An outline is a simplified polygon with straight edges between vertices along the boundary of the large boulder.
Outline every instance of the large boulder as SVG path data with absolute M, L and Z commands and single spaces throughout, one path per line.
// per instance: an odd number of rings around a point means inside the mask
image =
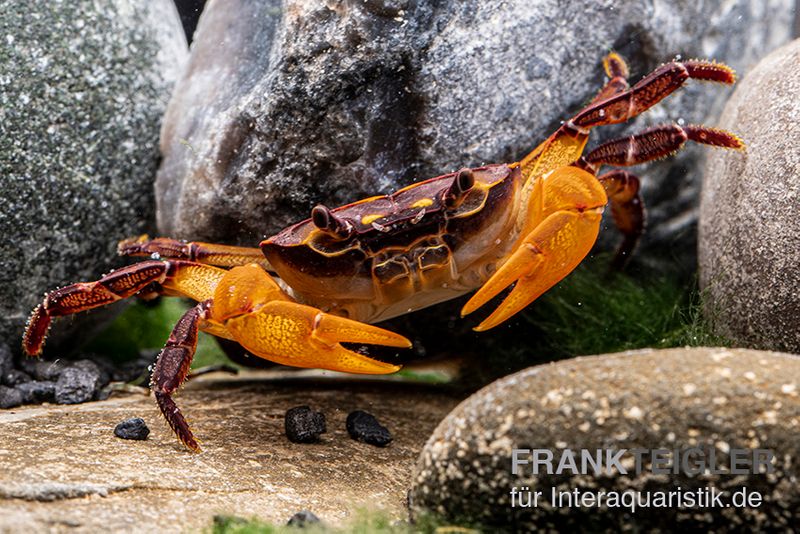
M 66 283 L 95 278 L 115 265 L 115 240 L 140 233 L 153 225 L 154 205 L 152 185 L 158 162 L 158 140 L 161 117 L 180 69 L 187 56 L 187 47 L 175 9 L 170 0 L 133 3 L 123 0 L 101 0 L 93 2 L 3 2 L 0 61 L 0 191 L 4 199 L 0 204 L 0 264 L 0 335 L 17 349 L 29 311 L 40 301 L 44 292 Z M 74 321 L 72 333 L 86 321 Z
M 442 2 L 374 1 L 336 3 L 226 0 L 210 2 L 200 20 L 189 66 L 167 111 L 162 146 L 164 157 L 157 181 L 159 231 L 176 237 L 252 245 L 289 224 L 307 216 L 314 203 L 338 204 L 377 194 L 458 168 L 519 159 L 591 98 L 604 81 L 599 60 L 614 47 L 631 61 L 635 79 L 676 56 L 717 58 L 744 72 L 763 54 L 790 38 L 792 0 L 714 2 L 631 0 L 613 3 L 579 2 L 566 9 L 560 0 L 489 2 L 475 0 Z M 670 254 L 694 256 L 694 220 L 700 173 L 696 163 L 705 149 L 691 148 L 674 160 L 645 168 L 644 194 L 650 209 L 648 243 L 653 250 L 678 241 Z M 676 120 L 713 123 L 728 91 L 710 84 L 694 84 L 627 128 L 609 128 L 599 137 L 642 129 L 647 124 Z M 608 240 L 617 241 L 616 232 L 603 232 Z
M 796 438 L 800 422 L 800 358 L 787 354 L 734 349 L 690 348 L 642 351 L 580 358 L 533 367 L 494 382 L 465 400 L 442 421 L 426 444 L 418 461 L 410 494 L 411 510 L 416 517 L 429 512 L 449 519 L 513 531 L 676 531 L 700 528 L 711 531 L 726 531 L 733 525 L 742 530 L 786 530 L 800 521 L 800 493 L 798 487 L 800 444 Z M 533 473 L 533 449 L 543 450 L 536 456 L 545 459 L 547 450 L 553 454 L 552 467 L 555 472 L 565 450 L 626 452 L 618 458 L 622 469 L 607 470 L 604 462 L 600 474 L 573 474 L 567 466 L 561 474 Z M 552 490 L 592 495 L 634 492 L 652 504 L 634 509 L 611 504 L 610 497 L 601 505 L 566 506 L 567 500 L 553 499 Z M 662 492 L 710 494 L 711 488 L 725 495 L 707 505 L 658 506 L 655 495 Z M 774 455 L 771 474 L 763 464 L 749 474 L 730 473 L 730 469 L 750 471 L 739 459 L 734 466 L 730 458 L 753 453 L 760 448 Z M 543 492 L 535 507 L 511 506 L 513 488 Z M 742 506 L 735 506 L 734 495 L 744 487 L 749 494 L 760 494 L 761 504 L 753 507 L 755 496 Z M 678 471 L 658 472 L 675 459 L 673 450 L 688 452 L 686 468 L 681 455 Z M 513 449 L 524 449 L 517 458 L 531 462 L 512 475 Z M 637 473 L 635 449 L 646 450 Z M 658 448 L 664 461 L 651 462 L 649 454 Z M 696 473 L 700 460 L 709 470 Z M 768 453 L 759 453 L 758 459 L 768 459 Z
M 766 56 L 741 83 L 727 104 L 720 121 L 722 126 L 737 129 L 748 145 L 746 154 L 737 158 L 711 157 L 707 160 L 701 206 L 699 241 L 700 280 L 706 299 L 705 312 L 718 332 L 741 345 L 800 352 L 800 220 L 797 216 L 800 203 L 800 39 Z

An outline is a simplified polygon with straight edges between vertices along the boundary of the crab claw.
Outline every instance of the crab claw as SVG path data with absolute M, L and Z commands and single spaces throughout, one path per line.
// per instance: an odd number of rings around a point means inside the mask
M 596 240 L 602 213 L 602 206 L 584 211 L 559 211 L 550 215 L 527 236 L 513 254 L 464 306 L 461 312 L 462 316 L 471 313 L 488 302 L 514 282 L 514 288 L 494 312 L 476 327 L 474 331 L 485 331 L 498 325 L 523 309 L 571 272 L 584 258 Z
M 367 344 L 403 348 L 411 348 L 411 342 L 403 336 L 371 325 L 325 313 L 316 308 L 288 301 L 271 301 L 249 313 L 233 317 L 226 321 L 225 326 L 241 345 L 254 354 L 278 363 L 295 367 L 318 368 L 360 374 L 387 374 L 399 370 L 400 366 L 379 361 L 344 347 L 341 343 Z

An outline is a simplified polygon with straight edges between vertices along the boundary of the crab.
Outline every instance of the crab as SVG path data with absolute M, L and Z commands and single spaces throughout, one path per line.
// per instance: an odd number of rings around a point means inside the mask
M 40 355 L 52 318 L 77 313 L 133 296 L 171 295 L 187 297 L 198 302 L 179 319 L 159 356 L 152 374 L 151 387 L 158 407 L 180 441 L 191 451 L 200 451 L 199 444 L 173 397 L 189 372 L 200 330 L 236 342 L 257 357 L 289 366 L 368 374 L 392 373 L 401 368 L 354 349 L 356 345 L 411 348 L 408 338 L 371 324 L 476 291 L 461 309 L 462 317 L 471 314 L 511 287 L 503 301 L 474 328 L 478 331 L 490 330 L 515 315 L 575 269 L 595 244 L 605 206 L 610 202 L 613 219 L 624 237 L 613 262 L 619 267 L 633 250 L 643 230 L 644 212 L 637 176 L 619 168 L 599 175 L 602 165 L 626 167 L 666 157 L 690 141 L 713 146 L 743 150 L 743 142 L 732 133 L 702 126 L 661 125 L 628 137 L 611 140 L 583 154 L 591 128 L 623 122 L 642 113 L 692 79 L 731 84 L 736 80 L 733 70 L 723 64 L 700 60 L 666 62 L 630 88 L 626 62 L 613 51 L 602 61 L 609 80 L 595 98 L 519 162 L 468 168 L 412 184 L 389 195 L 372 197 L 333 209 L 317 204 L 310 217 L 261 242 L 258 249 L 142 236 L 119 243 L 120 255 L 151 258 L 108 273 L 96 281 L 72 284 L 48 293 L 32 313 L 23 338 L 23 350 L 30 356 Z

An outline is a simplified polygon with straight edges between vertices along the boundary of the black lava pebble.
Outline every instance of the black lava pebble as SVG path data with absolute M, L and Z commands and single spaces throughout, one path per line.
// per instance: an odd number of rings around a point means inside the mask
M 378 420 L 371 414 L 360 410 L 357 410 L 350 413 L 347 418 L 346 423 L 347 430 L 349 434 L 353 439 L 377 446 L 383 447 L 389 444 L 393 439 L 388 429 L 380 424 Z
M 294 514 L 288 521 L 287 524 L 289 526 L 303 528 L 309 525 L 320 524 L 321 522 L 317 516 L 311 512 L 306 510 L 304 510 Z
M 117 425 L 114 430 L 114 435 L 122 439 L 135 440 L 146 440 L 149 435 L 150 431 L 143 419 L 138 417 L 136 418 L 128 418 Z
M 324 414 L 320 412 L 315 412 L 311 410 L 309 406 L 298 406 L 287 410 L 285 417 L 285 432 L 288 439 L 293 442 L 298 443 L 309 443 L 318 441 L 321 434 L 326 432 L 326 423 Z
M 53 402 L 55 399 L 55 389 L 56 383 L 51 381 L 40 381 L 36 380 L 20 384 L 15 388 L 23 394 L 23 403 L 28 404 L 36 404 L 46 402 Z
M 4 386 L 0 386 L 0 408 L 4 409 L 19 406 L 23 403 L 24 397 L 22 391 Z

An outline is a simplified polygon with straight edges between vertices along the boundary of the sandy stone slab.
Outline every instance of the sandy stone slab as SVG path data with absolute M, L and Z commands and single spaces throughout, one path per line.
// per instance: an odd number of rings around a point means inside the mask
M 203 453 L 196 455 L 186 452 L 168 430 L 150 397 L 126 396 L 84 405 L 27 407 L 0 412 L 0 532 L 26 529 L 79 532 L 106 530 L 151 530 L 169 525 L 176 530 L 192 530 L 210 526 L 214 514 L 230 514 L 283 523 L 296 511 L 308 508 L 330 524 L 342 523 L 357 510 L 381 508 L 397 518 L 405 517 L 406 491 L 410 484 L 412 468 L 427 436 L 458 401 L 436 389 L 392 383 L 294 379 L 268 380 L 251 373 L 246 377 L 198 380 L 188 385 L 178 400 L 202 442 Z M 305 403 L 326 414 L 329 429 L 318 445 L 293 444 L 282 434 L 285 409 Z M 370 411 L 393 432 L 394 442 L 384 449 L 353 441 L 345 429 L 346 415 L 355 408 Z M 147 442 L 125 441 L 113 436 L 114 425 L 133 415 L 143 417 L 153 430 Z

